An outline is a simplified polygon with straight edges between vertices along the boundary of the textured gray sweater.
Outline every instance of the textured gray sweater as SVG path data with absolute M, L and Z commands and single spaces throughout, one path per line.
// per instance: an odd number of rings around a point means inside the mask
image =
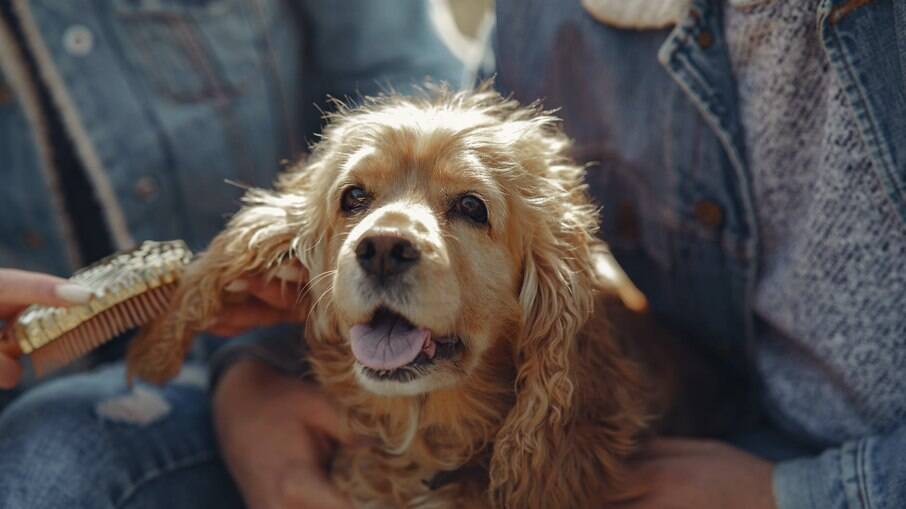
M 890 431 L 906 419 L 906 332 L 903 317 L 906 301 L 906 229 L 879 182 L 839 80 L 832 71 L 820 42 L 815 22 L 818 0 L 733 2 L 725 8 L 725 28 L 734 73 L 737 80 L 749 167 L 752 173 L 763 259 L 756 288 L 755 309 L 760 329 L 755 347 L 757 367 L 765 384 L 767 407 L 785 427 L 831 443 L 879 432 Z

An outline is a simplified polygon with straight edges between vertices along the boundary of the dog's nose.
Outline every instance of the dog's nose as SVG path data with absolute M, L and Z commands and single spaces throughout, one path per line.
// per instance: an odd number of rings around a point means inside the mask
M 377 235 L 367 237 L 359 241 L 355 251 L 358 263 L 366 273 L 383 278 L 383 277 L 396 275 L 405 271 L 415 264 L 420 258 L 420 252 L 410 241 L 403 238 L 389 235 Z

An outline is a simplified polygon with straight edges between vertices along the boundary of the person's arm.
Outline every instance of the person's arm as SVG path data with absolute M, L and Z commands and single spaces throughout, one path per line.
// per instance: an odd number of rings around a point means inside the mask
M 901 427 L 888 434 L 870 436 L 844 443 L 815 457 L 799 458 L 773 464 L 727 444 L 711 440 L 658 439 L 645 451 L 634 465 L 630 478 L 636 483 L 641 496 L 617 507 L 621 509 L 653 509 L 663 507 L 706 509 L 733 507 L 752 509 L 891 509 L 906 507 L 906 463 L 902 459 L 906 449 L 906 427 Z
M 906 507 L 906 461 L 902 458 L 906 452 L 906 427 L 901 427 L 888 434 L 871 436 L 847 442 L 838 447 L 827 450 L 817 457 L 797 459 L 780 463 L 774 467 L 773 484 L 778 509 L 889 509 Z

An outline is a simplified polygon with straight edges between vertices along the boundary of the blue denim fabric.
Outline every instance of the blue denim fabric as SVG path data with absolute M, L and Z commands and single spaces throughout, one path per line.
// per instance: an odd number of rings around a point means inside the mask
M 0 417 L 0 508 L 161 508 L 240 508 L 244 505 L 220 457 L 210 420 L 210 407 L 203 366 L 188 365 L 174 382 L 162 389 L 138 384 L 134 389 L 126 386 L 123 367 L 110 367 L 98 372 L 61 379 L 42 385 L 11 405 Z M 142 407 L 136 407 L 131 415 L 122 399 L 137 395 L 164 405 L 165 410 L 152 419 L 141 420 Z M 107 405 L 122 409 L 118 413 Z
M 185 239 L 193 249 L 202 249 L 236 207 L 243 190 L 227 181 L 248 185 L 270 185 L 281 166 L 280 160 L 297 158 L 320 125 L 320 114 L 312 103 L 323 103 L 326 93 L 339 97 L 373 94 L 390 87 L 405 90 L 427 77 L 459 86 L 465 70 L 440 41 L 428 20 L 427 3 L 417 0 L 397 2 L 392 9 L 364 0 L 348 0 L 341 3 L 228 0 L 133 0 L 56 2 L 47 0 L 16 3 L 32 50 L 46 48 L 38 67 L 65 90 L 70 134 L 80 130 L 85 136 L 77 145 L 84 160 L 87 150 L 96 155 L 97 163 L 87 164 L 97 189 L 108 186 L 112 197 L 103 204 L 108 224 L 119 219 L 122 228 L 113 236 L 120 248 L 145 239 Z M 47 177 L 37 152 L 34 133 L 24 115 L 21 101 L 11 100 L 0 105 L 0 176 L 5 184 L 0 190 L 0 265 L 69 275 L 76 267 L 66 257 L 65 223 L 79 218 L 65 218 L 52 201 L 59 195 Z
M 495 45 L 499 87 L 524 102 L 541 98 L 547 108 L 558 108 L 566 129 L 577 142 L 577 159 L 600 163 L 589 171 L 589 186 L 602 208 L 603 234 L 635 283 L 648 295 L 653 310 L 673 326 L 756 376 L 751 364 L 758 336 L 751 306 L 760 261 L 757 217 L 738 106 L 737 89 L 722 36 L 724 1 L 696 0 L 674 28 L 659 30 L 622 30 L 598 22 L 576 2 L 537 0 L 497 0 L 498 22 Z M 904 2 L 823 0 L 814 19 L 833 71 L 842 83 L 880 183 L 900 217 L 906 219 L 906 12 Z M 890 425 L 888 416 L 873 421 L 866 436 L 854 436 L 832 441 L 803 432 L 807 428 L 768 408 L 771 420 L 801 446 L 794 455 L 780 454 L 773 487 L 780 508 L 869 508 L 906 507 L 906 475 L 901 458 L 906 452 L 906 421 Z M 903 371 L 878 375 L 895 388 L 901 381 Z M 847 343 L 880 341 L 868 335 L 847 338 Z M 872 288 L 862 286 L 864 301 L 871 302 Z M 873 369 L 868 361 L 855 369 Z M 829 371 L 827 383 L 839 383 Z M 860 412 L 860 400 L 850 410 Z M 858 272 L 844 275 L 859 280 Z

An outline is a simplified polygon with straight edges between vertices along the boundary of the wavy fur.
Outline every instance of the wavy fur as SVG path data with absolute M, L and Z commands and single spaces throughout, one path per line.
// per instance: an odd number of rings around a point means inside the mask
M 555 117 L 535 106 L 522 107 L 485 87 L 473 93 L 432 90 L 417 99 L 390 95 L 366 100 L 362 107 L 339 106 L 308 161 L 290 168 L 271 191 L 249 190 L 243 208 L 191 267 L 166 317 L 146 329 L 129 351 L 129 374 L 160 383 L 175 375 L 194 333 L 219 313 L 227 283 L 249 271 L 269 271 L 290 257 L 300 260 L 312 276 L 301 299 L 300 319 L 305 320 L 309 359 L 319 382 L 342 404 L 351 428 L 382 443 L 368 450 L 341 451 L 334 464 L 334 478 L 361 507 L 590 507 L 623 497 L 622 467 L 649 426 L 655 401 L 647 374 L 611 330 L 603 311 L 615 301 L 595 274 L 595 253 L 607 250 L 595 236 L 598 218 L 583 185 L 584 170 L 569 158 L 570 143 Z M 362 223 L 336 214 L 339 183 L 370 164 L 382 182 L 394 182 L 383 194 L 434 211 L 422 222 L 425 230 L 437 229 L 438 269 L 415 282 L 422 308 L 429 308 L 436 297 L 428 287 L 441 286 L 446 305 L 416 311 L 467 336 L 466 355 L 452 366 L 444 381 L 417 394 L 376 394 L 360 383 L 344 331 L 355 313 L 337 293 L 346 287 L 344 253 Z M 486 231 L 457 223 L 426 198 L 438 189 L 452 189 L 464 174 L 483 187 L 492 218 Z M 486 475 L 466 476 L 433 492 L 423 484 L 437 473 L 473 464 L 487 466 Z M 375 202 L 373 215 L 381 213 L 384 202 Z

